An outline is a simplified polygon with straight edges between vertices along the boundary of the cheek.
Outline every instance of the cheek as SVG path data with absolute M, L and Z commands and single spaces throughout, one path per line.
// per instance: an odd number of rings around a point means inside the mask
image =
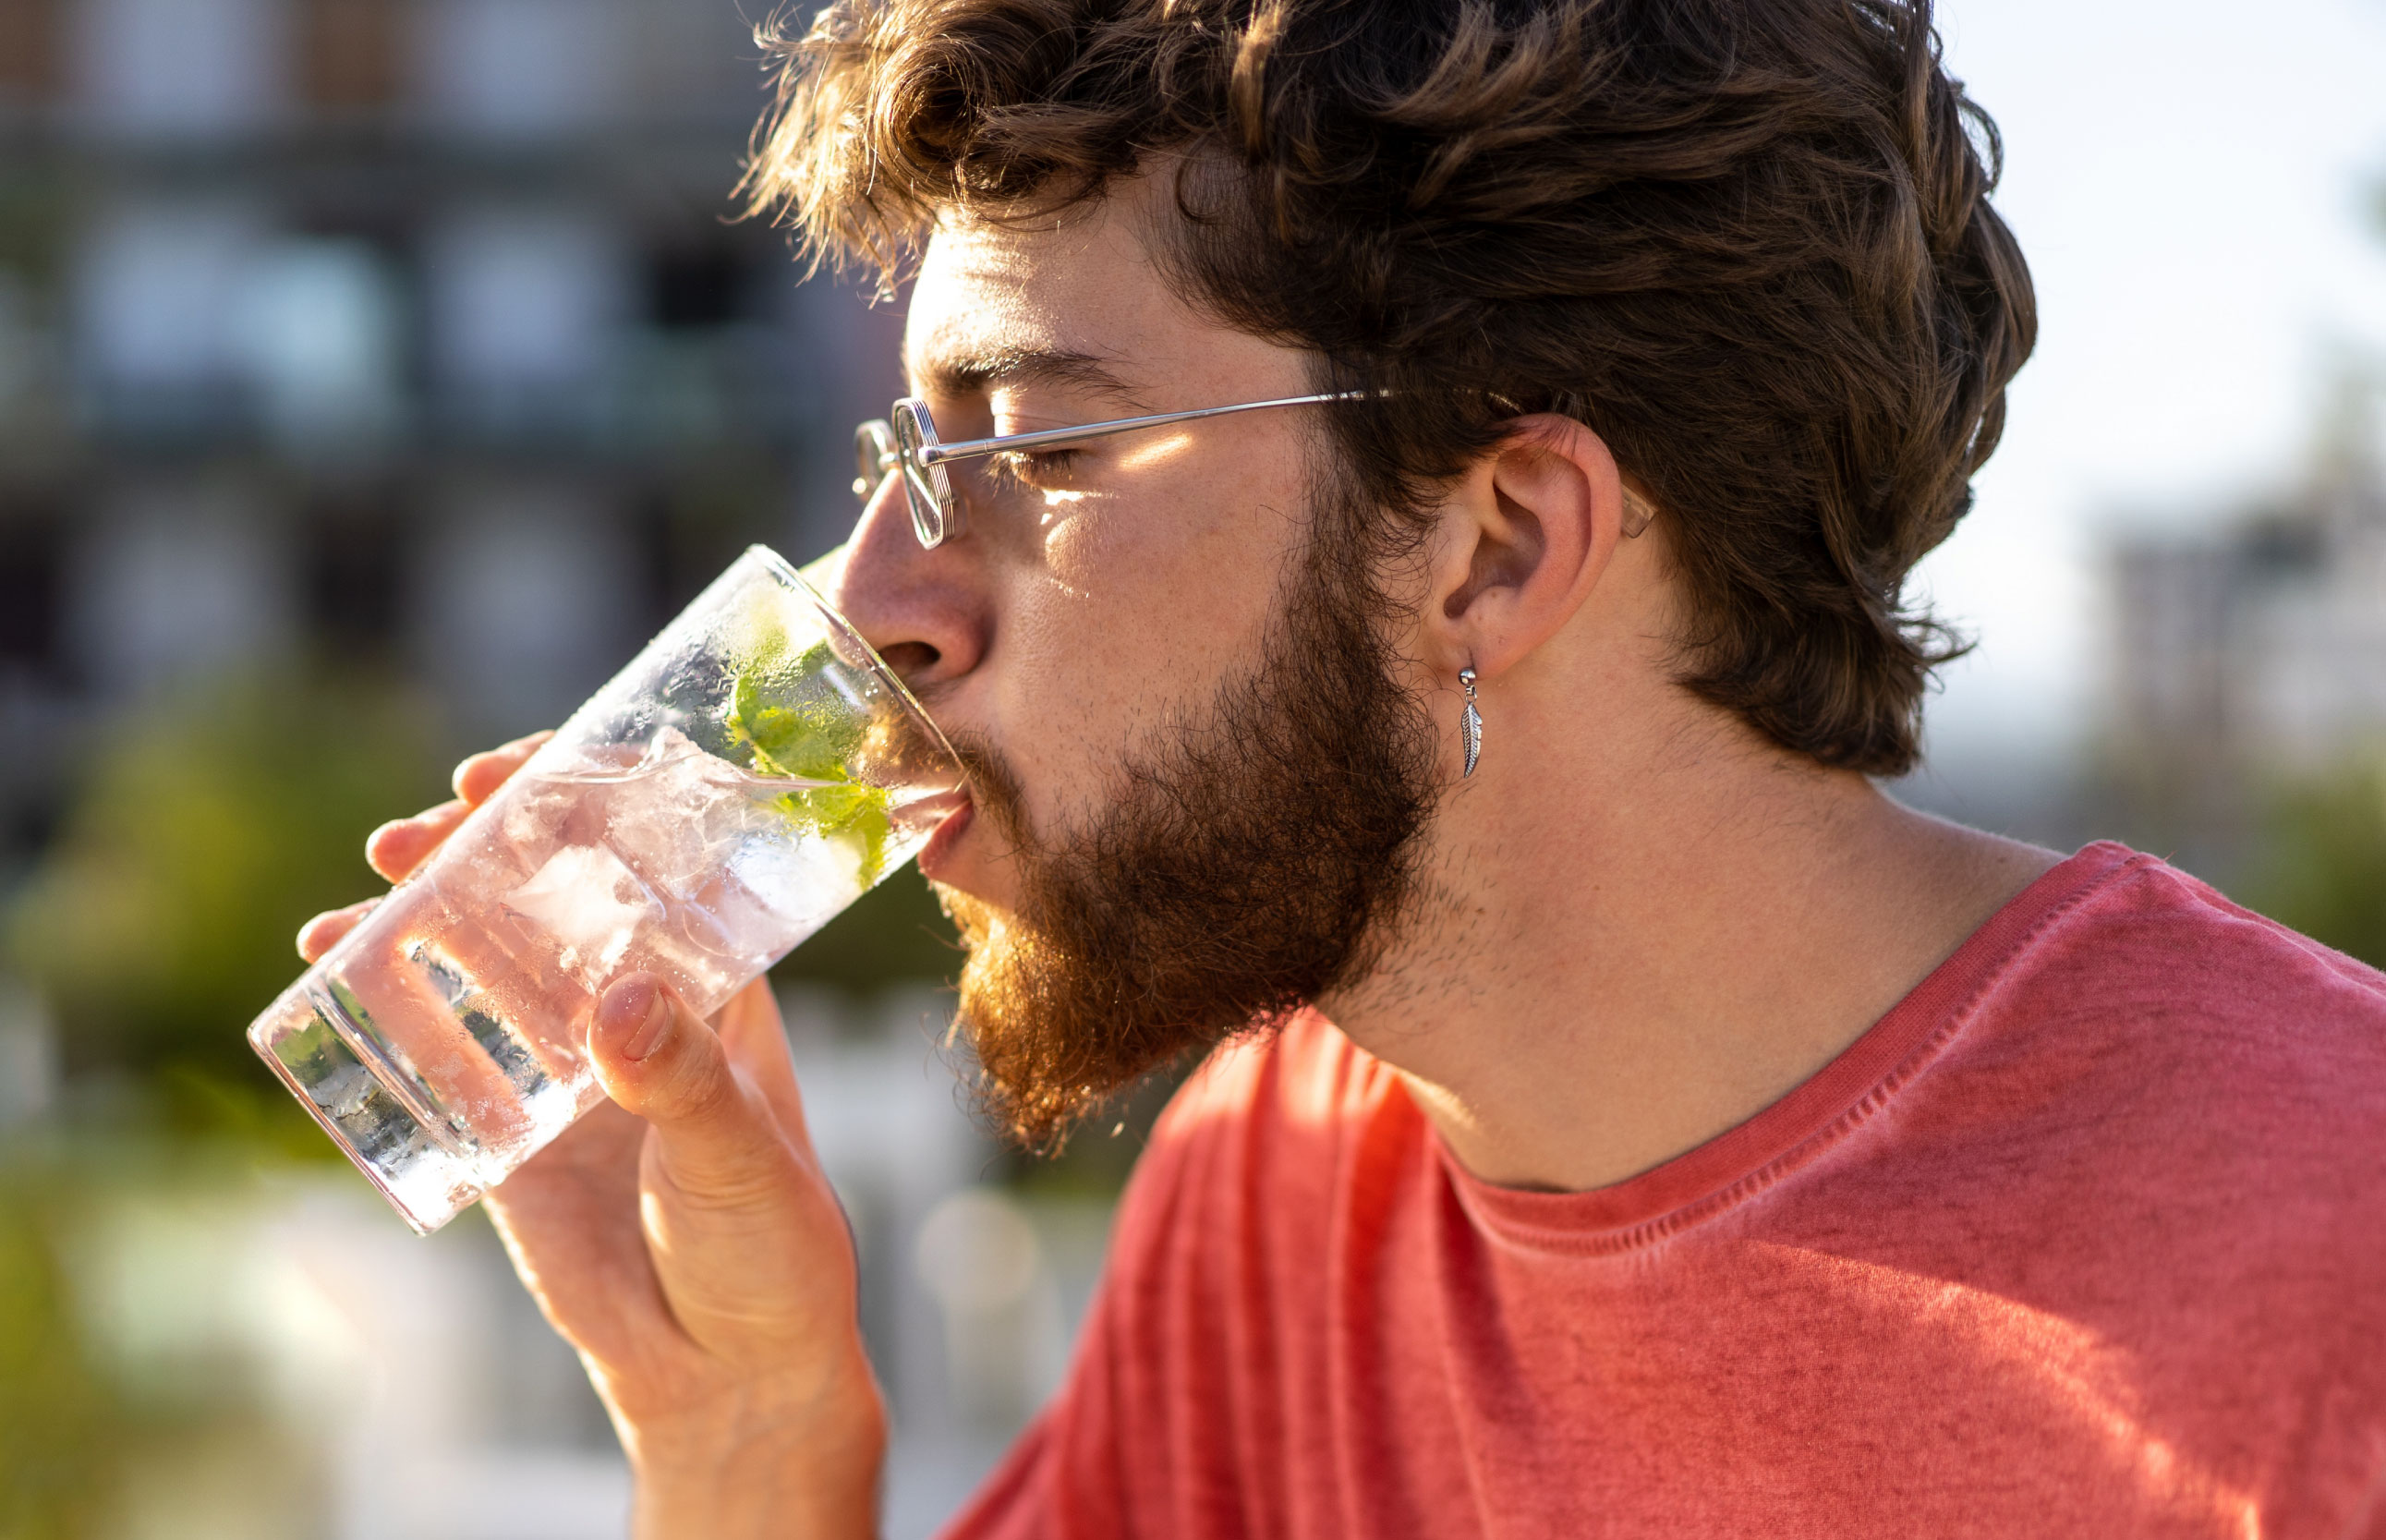
M 1105 782 L 1121 760 L 1187 713 L 1204 713 L 1225 678 L 1250 666 L 1268 624 L 1278 574 L 1292 552 L 1291 524 L 1259 488 L 1246 484 L 1218 487 L 1199 503 L 1082 508 L 1045 525 L 1037 557 L 1003 606 L 1002 734 L 1039 829 L 1079 823 L 1083 811 L 1106 794 Z

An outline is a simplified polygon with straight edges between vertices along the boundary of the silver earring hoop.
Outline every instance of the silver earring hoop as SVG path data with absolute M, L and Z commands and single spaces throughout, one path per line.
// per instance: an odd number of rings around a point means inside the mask
M 1458 677 L 1464 690 L 1466 699 L 1462 720 L 1463 760 L 1463 778 L 1470 777 L 1476 768 L 1481 746 L 1482 721 L 1477 705 L 1476 672 L 1471 665 L 1460 670 Z

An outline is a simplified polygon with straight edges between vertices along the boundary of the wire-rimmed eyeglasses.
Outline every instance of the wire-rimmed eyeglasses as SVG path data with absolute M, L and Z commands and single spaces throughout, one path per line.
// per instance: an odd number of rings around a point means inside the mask
M 948 462 L 995 454 L 1060 447 L 1084 440 L 1231 413 L 1358 398 L 1364 392 L 1339 392 L 1269 399 L 1127 418 L 1066 427 L 948 443 L 940 441 L 926 401 L 912 397 L 895 401 L 889 420 L 873 420 L 856 429 L 856 496 L 869 499 L 890 473 L 900 474 L 915 536 L 923 549 L 932 550 L 965 530 L 965 515 L 946 467 Z

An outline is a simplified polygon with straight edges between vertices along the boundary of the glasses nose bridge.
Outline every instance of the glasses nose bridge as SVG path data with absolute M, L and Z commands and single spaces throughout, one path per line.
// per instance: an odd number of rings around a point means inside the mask
M 899 454 L 891 424 L 886 419 L 876 419 L 861 423 L 855 431 L 854 443 L 857 475 L 852 485 L 855 497 L 867 500 L 883 485 L 885 477 L 899 468 Z

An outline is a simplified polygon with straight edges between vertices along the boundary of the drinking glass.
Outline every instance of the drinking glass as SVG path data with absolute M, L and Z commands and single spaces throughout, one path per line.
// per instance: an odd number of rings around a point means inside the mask
M 752 547 L 584 705 L 435 852 L 254 1022 L 250 1043 L 417 1231 L 434 1231 L 604 1098 L 583 1046 L 596 1001 L 614 978 L 642 969 L 666 979 L 698 1015 L 708 1015 L 915 852 L 961 798 L 961 772 L 948 743 L 899 680 L 826 600 L 774 552 Z

